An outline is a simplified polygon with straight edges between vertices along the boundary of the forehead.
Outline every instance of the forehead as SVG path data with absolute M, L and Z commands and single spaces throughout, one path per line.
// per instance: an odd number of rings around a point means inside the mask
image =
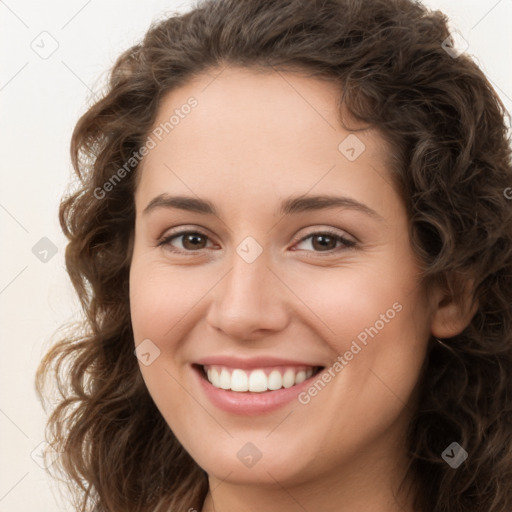
M 221 69 L 213 69 L 194 78 L 183 86 L 169 92 L 164 96 L 158 111 L 155 127 L 164 126 L 174 111 L 189 110 L 186 106 L 192 97 L 197 105 L 188 113 L 173 121 L 172 136 L 177 145 L 180 141 L 180 135 L 187 135 L 187 126 L 193 127 L 195 136 L 202 146 L 223 144 L 229 146 L 231 151 L 235 150 L 229 142 L 234 138 L 253 146 L 271 136 L 276 145 L 280 142 L 292 143 L 297 152 L 299 143 L 306 143 L 307 148 L 318 147 L 319 140 L 328 132 L 334 137 L 339 126 L 336 104 L 341 94 L 340 86 L 333 82 L 309 77 L 303 72 L 286 72 L 270 69 L 264 70 L 249 68 L 226 67 Z
M 342 91 L 336 83 L 309 77 L 304 73 L 238 68 L 213 69 L 196 77 L 185 85 L 168 93 L 161 102 L 152 131 L 158 130 L 160 139 L 142 162 L 139 192 L 148 197 L 162 192 L 162 187 L 181 187 L 183 192 L 208 193 L 231 190 L 235 195 L 240 188 L 250 189 L 247 193 L 269 192 L 293 188 L 297 192 L 306 192 L 317 185 L 322 189 L 314 192 L 324 192 L 345 182 L 357 177 L 359 188 L 375 183 L 380 187 L 390 181 L 386 174 L 386 164 L 390 148 L 374 129 L 369 129 L 351 134 L 340 126 L 337 104 Z M 346 145 L 360 154 L 355 161 L 347 158 Z M 346 119 L 351 127 L 360 128 L 354 121 Z

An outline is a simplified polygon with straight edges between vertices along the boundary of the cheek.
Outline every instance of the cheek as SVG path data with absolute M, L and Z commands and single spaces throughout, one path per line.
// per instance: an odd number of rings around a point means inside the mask
M 165 280 L 160 278 L 150 267 L 144 268 L 142 266 L 132 265 L 130 280 L 130 302 L 131 316 L 135 339 L 136 344 L 140 342 L 142 338 L 160 337 L 155 335 L 159 332 L 164 332 L 165 327 L 170 328 L 171 315 L 177 302 L 171 288 L 169 288 Z
M 193 427 L 187 423 L 190 413 L 190 404 L 184 399 L 182 366 L 181 368 L 180 338 L 186 336 L 184 329 L 191 310 L 199 297 L 205 293 L 204 287 L 194 286 L 194 280 L 187 278 L 183 269 L 173 269 L 166 265 L 134 255 L 130 272 L 130 300 L 131 318 L 135 347 L 150 340 L 153 345 L 148 345 L 151 358 L 147 366 L 141 358 L 139 367 L 149 393 L 166 421 L 171 420 L 174 433 L 182 433 Z
M 350 349 L 351 341 L 358 339 L 362 345 L 377 336 L 397 329 L 405 335 L 404 329 L 414 331 L 417 320 L 423 318 L 425 309 L 419 287 L 416 283 L 417 268 L 409 261 L 398 262 L 396 258 L 377 255 L 372 263 L 352 266 L 350 262 L 337 268 L 311 268 L 304 271 L 288 274 L 285 278 L 289 286 L 305 305 L 297 308 L 303 310 L 302 320 L 307 319 L 313 329 L 321 334 L 338 355 Z M 399 336 L 392 336 L 399 343 Z M 413 322 L 407 320 L 414 316 Z
M 380 411 L 391 418 L 409 398 L 419 375 L 430 333 L 427 301 L 418 280 L 418 270 L 412 259 L 381 257 L 378 265 L 360 266 L 356 269 L 349 266 L 309 275 L 305 280 L 290 276 L 290 282 L 297 296 L 306 298 L 308 308 L 316 313 L 311 324 L 329 346 L 333 355 L 332 376 L 334 394 L 328 398 L 343 401 L 351 395 L 350 409 L 353 413 L 360 403 L 362 416 L 369 410 Z
M 196 269 L 182 267 L 174 268 L 164 263 L 139 261 L 135 259 L 132 265 L 130 273 L 130 305 L 132 322 L 136 344 L 146 338 L 154 338 L 155 340 L 166 341 L 166 346 L 172 341 L 171 332 L 180 321 L 188 315 L 218 278 L 207 274 Z

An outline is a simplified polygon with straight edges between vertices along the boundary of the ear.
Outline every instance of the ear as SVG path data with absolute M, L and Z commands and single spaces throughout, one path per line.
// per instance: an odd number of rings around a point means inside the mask
M 438 285 L 434 289 L 432 295 L 432 305 L 431 332 L 433 336 L 440 339 L 453 337 L 459 334 L 468 326 L 475 314 L 478 308 L 478 303 L 473 301 L 474 283 L 474 279 L 466 279 L 463 286 L 459 286 L 457 295 L 455 295 L 451 287 Z

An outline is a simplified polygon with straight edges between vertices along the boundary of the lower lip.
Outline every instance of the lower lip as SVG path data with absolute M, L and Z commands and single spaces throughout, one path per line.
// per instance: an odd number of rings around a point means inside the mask
M 257 415 L 272 412 L 292 401 L 311 384 L 313 380 L 317 379 L 321 372 L 314 375 L 301 383 L 288 388 L 282 388 L 278 390 L 262 392 L 237 392 L 216 388 L 204 377 L 201 369 L 193 367 L 194 372 L 195 372 L 206 395 L 213 404 L 219 408 L 227 412 L 240 415 Z

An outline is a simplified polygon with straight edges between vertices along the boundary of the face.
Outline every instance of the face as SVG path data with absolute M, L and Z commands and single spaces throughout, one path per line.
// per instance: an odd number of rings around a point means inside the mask
M 231 482 L 299 484 L 330 475 L 356 461 L 398 457 L 429 335 L 431 311 L 419 278 L 419 267 L 410 244 L 406 211 L 390 180 L 386 164 L 391 150 L 372 129 L 350 134 L 338 125 L 336 107 L 339 90 L 336 85 L 297 74 L 227 68 L 220 74 L 206 74 L 167 95 L 160 107 L 153 134 L 156 143 L 144 159 L 137 186 L 135 239 L 130 278 L 131 315 L 142 375 L 154 402 L 183 446 L 208 474 Z

